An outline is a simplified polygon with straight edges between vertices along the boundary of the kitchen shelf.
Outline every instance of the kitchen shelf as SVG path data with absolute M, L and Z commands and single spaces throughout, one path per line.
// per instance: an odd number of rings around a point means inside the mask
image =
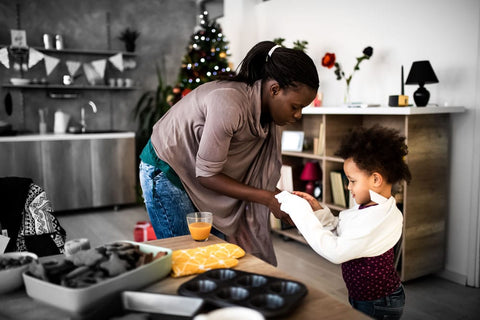
M 26 89 L 59 90 L 65 90 L 69 91 L 78 90 L 131 90 L 137 90 L 137 87 L 115 87 L 104 85 L 94 85 L 96 86 L 88 85 L 71 85 L 67 86 L 63 85 L 54 85 L 34 84 L 22 85 L 4 84 L 1 86 L 5 88 L 20 89 Z
M 113 50 L 96 50 L 74 49 L 63 49 L 59 50 L 55 49 L 46 49 L 42 47 L 39 47 L 34 46 L 30 47 L 32 48 L 39 51 L 44 53 L 55 54 L 69 54 L 92 55 L 105 55 L 103 56 L 114 55 L 120 53 L 125 56 L 130 57 L 135 57 L 136 53 L 132 52 L 128 52 Z M 0 47 L 8 47 L 8 45 L 2 44 Z

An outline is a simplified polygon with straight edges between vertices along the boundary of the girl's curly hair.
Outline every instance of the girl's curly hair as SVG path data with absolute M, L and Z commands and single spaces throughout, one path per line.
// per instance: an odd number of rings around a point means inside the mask
M 344 159 L 352 158 L 360 170 L 364 170 L 371 174 L 374 172 L 379 172 L 386 179 L 388 183 L 394 184 L 404 179 L 408 184 L 411 180 L 411 173 L 404 159 L 408 152 L 408 148 L 405 142 L 405 137 L 401 136 L 397 130 L 377 125 L 371 128 L 357 127 L 353 128 L 342 140 L 340 147 L 334 154 Z

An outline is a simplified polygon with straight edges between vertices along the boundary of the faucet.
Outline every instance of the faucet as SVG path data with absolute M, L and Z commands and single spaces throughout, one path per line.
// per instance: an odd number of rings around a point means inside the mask
M 85 113 L 85 109 L 83 106 L 81 109 L 81 117 L 80 122 L 81 128 L 81 132 L 84 133 L 86 132 L 86 128 Z M 94 113 L 97 113 L 97 108 L 94 102 L 90 100 L 88 103 L 88 104 L 92 109 Z

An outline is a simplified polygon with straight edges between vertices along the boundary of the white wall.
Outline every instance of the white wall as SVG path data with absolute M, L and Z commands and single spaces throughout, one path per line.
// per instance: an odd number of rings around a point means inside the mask
M 479 196 L 479 156 L 474 153 L 480 151 L 478 135 L 480 131 L 476 122 L 479 107 L 476 93 L 480 88 L 479 80 L 480 0 L 404 0 L 400 1 L 386 0 L 339 0 L 335 1 L 317 0 L 272 0 L 264 2 L 257 0 L 225 0 L 224 17 L 220 20 L 224 33 L 230 42 L 232 58 L 235 68 L 249 49 L 257 42 L 281 37 L 286 39 L 286 45 L 290 46 L 294 40 L 307 40 L 309 54 L 317 64 L 325 105 L 340 105 L 343 99 L 344 82 L 336 80 L 333 70 L 322 67 L 320 62 L 325 52 L 334 52 L 347 73 L 351 72 L 358 56 L 366 46 L 372 46 L 374 50 L 373 58 L 361 64 L 360 71 L 355 74 L 351 83 L 351 96 L 353 101 L 387 104 L 389 95 L 400 93 L 400 67 L 404 65 L 406 77 L 413 61 L 429 59 L 439 80 L 438 84 L 426 85 L 431 94 L 430 104 L 467 107 L 467 113 L 452 116 L 452 132 L 449 217 L 448 221 L 447 256 L 444 275 L 462 284 L 466 281 L 470 250 L 479 250 L 473 246 L 477 228 L 469 228 L 471 221 L 478 223 L 478 201 L 472 201 Z M 412 100 L 416 86 L 405 86 L 405 93 Z

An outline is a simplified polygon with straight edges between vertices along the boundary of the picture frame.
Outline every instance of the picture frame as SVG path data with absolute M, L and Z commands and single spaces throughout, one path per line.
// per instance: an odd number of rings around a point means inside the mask
M 25 48 L 29 47 L 27 45 L 26 31 L 24 30 L 11 29 L 11 47 L 16 48 Z
M 303 148 L 304 138 L 304 132 L 302 131 L 290 131 L 286 130 L 282 132 L 281 150 L 283 151 L 287 151 L 302 152 Z

